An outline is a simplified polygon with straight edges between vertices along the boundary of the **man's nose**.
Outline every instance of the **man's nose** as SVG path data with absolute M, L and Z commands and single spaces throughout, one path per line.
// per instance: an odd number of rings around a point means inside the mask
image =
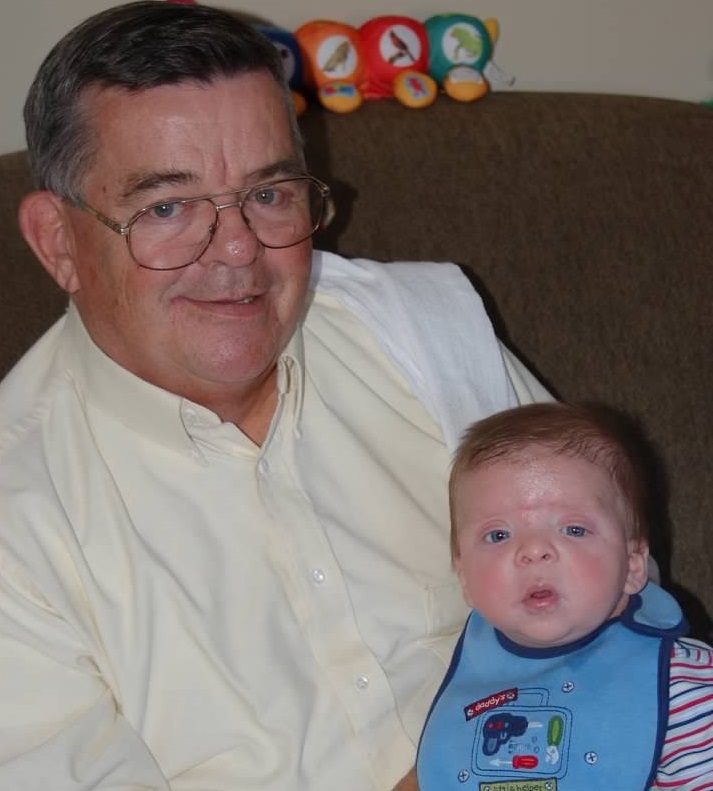
M 261 246 L 260 242 L 243 215 L 240 202 L 221 205 L 218 211 L 217 224 L 210 244 L 201 259 L 203 263 L 219 262 L 233 266 L 247 266 L 255 260 Z

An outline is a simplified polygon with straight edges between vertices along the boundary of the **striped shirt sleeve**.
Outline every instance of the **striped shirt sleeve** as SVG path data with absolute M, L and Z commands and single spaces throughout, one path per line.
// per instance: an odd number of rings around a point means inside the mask
M 651 789 L 676 789 L 680 791 L 711 791 L 713 787 L 713 648 L 699 641 L 691 639 L 683 639 L 676 642 L 672 651 L 670 670 L 670 686 L 668 726 L 655 783 Z

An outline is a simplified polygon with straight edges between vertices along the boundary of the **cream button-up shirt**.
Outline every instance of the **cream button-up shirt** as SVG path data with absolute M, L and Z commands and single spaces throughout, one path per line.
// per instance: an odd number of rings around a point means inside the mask
M 267 439 L 261 448 L 207 409 L 144 382 L 113 363 L 91 342 L 74 308 L 32 349 L 0 390 L 0 788 L 9 791 L 142 790 L 201 791 L 390 789 L 412 765 L 421 727 L 467 613 L 450 566 L 446 485 L 450 456 L 440 429 L 364 324 L 333 297 L 319 293 L 278 364 L 279 403 Z M 537 385 L 504 351 L 504 368 L 522 402 L 542 395 Z

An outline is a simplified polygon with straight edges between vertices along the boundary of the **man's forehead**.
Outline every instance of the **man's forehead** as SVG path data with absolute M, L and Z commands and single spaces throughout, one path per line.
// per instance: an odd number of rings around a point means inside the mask
M 205 178 L 224 178 L 226 187 L 238 187 L 275 174 L 296 172 L 302 167 L 281 89 L 267 72 L 252 72 L 206 83 L 191 81 L 133 91 L 114 86 L 94 86 L 87 92 L 84 108 L 95 154 L 87 175 L 98 172 L 111 178 L 113 190 L 125 197 L 162 186 L 200 185 Z

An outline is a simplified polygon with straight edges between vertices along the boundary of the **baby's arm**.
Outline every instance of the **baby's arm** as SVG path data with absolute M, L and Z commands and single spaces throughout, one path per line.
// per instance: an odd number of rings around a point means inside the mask
M 674 646 L 670 669 L 668 726 L 655 783 L 650 789 L 668 789 L 675 788 L 679 791 L 699 791 L 713 787 L 713 648 L 699 641 L 691 639 L 680 639 Z

